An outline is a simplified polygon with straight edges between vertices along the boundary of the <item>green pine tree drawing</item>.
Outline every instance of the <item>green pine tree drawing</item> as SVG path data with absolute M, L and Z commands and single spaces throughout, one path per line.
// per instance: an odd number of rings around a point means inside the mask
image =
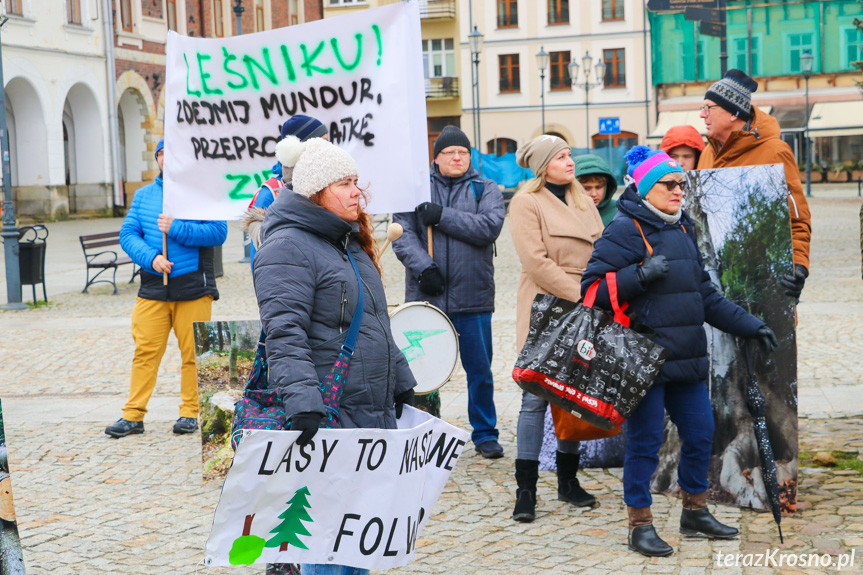
M 311 507 L 307 499 L 310 494 L 308 488 L 304 486 L 295 492 L 294 496 L 287 502 L 288 507 L 278 518 L 284 520 L 269 533 L 276 534 L 266 543 L 266 547 L 279 547 L 279 551 L 286 551 L 289 545 L 293 545 L 298 548 L 308 549 L 304 543 L 298 537 L 312 535 L 303 523 L 314 521 L 306 509 Z

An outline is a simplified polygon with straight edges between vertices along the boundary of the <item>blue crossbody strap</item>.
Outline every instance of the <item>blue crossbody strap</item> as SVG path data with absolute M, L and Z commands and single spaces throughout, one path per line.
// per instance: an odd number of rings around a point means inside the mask
M 352 355 L 355 347 L 359 332 L 360 325 L 363 313 L 364 305 L 364 292 L 363 283 L 356 263 L 350 249 L 346 249 L 348 258 L 357 277 L 359 294 L 356 308 L 351 321 L 344 344 L 342 345 L 342 349 Z

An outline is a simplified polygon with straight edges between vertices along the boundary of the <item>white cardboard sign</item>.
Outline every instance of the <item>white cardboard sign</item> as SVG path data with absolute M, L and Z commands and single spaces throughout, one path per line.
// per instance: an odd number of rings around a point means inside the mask
M 408 564 L 413 558 L 416 542 L 469 438 L 468 433 L 422 411 L 406 406 L 397 430 L 369 429 L 320 429 L 308 445 L 301 447 L 294 443 L 300 432 L 246 430 L 225 481 L 205 551 L 206 566 L 270 563 L 309 563 L 343 565 L 369 569 L 388 569 Z
M 410 212 L 420 203 L 429 199 L 428 147 L 419 9 L 417 1 L 399 3 L 290 27 L 227 38 L 191 38 L 169 31 L 167 47 L 164 190 L 164 213 L 176 218 L 202 220 L 239 219 L 262 182 L 270 176 L 281 124 L 295 113 L 318 118 L 327 127 L 329 140 L 349 152 L 358 163 L 360 187 L 368 186 L 370 213 Z

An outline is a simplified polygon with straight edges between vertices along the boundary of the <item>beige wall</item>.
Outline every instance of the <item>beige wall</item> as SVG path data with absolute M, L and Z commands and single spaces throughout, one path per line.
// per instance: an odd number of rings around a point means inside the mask
M 649 86 L 649 55 L 645 53 L 643 32 L 644 18 L 643 3 L 638 0 L 625 0 L 625 20 L 618 22 L 601 22 L 601 0 L 570 0 L 570 24 L 547 25 L 546 2 L 521 0 L 518 4 L 519 27 L 514 29 L 497 29 L 497 3 L 492 0 L 472 0 L 473 22 L 484 35 L 484 44 L 479 63 L 481 135 L 485 152 L 487 142 L 495 137 L 510 138 L 520 144 L 541 133 L 541 95 L 540 76 L 535 56 L 543 47 L 546 52 L 567 51 L 580 63 L 586 51 L 592 55 L 594 65 L 604 49 L 625 48 L 626 88 L 592 88 L 589 92 L 590 134 L 598 133 L 598 117 L 621 117 L 621 130 L 637 133 L 641 143 L 655 123 L 655 105 L 650 88 L 645 94 L 645 86 Z M 546 131 L 555 131 L 568 136 L 570 145 L 582 147 L 586 146 L 584 88 L 550 92 L 547 69 L 545 79 L 545 105 Z M 499 91 L 498 55 L 519 53 L 521 89 L 519 93 L 502 95 Z M 469 30 L 468 2 L 460 1 L 462 68 L 469 84 L 469 66 L 470 56 L 467 36 Z M 470 89 L 462 92 L 463 126 L 471 126 L 472 106 Z M 647 111 L 644 102 L 646 94 L 650 103 Z M 583 81 L 583 71 L 577 80 Z M 596 78 L 592 69 L 591 80 Z

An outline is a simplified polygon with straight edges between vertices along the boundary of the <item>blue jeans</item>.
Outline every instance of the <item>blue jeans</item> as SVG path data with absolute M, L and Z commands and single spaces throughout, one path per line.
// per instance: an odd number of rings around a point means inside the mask
M 499 433 L 496 427 L 496 412 L 493 398 L 494 386 L 491 368 L 492 354 L 491 313 L 454 313 L 448 315 L 459 335 L 459 346 L 462 365 L 467 375 L 468 393 L 468 417 L 473 430 L 471 437 L 474 444 L 479 445 L 488 441 L 497 440 Z
M 327 564 L 300 564 L 301 575 L 368 575 L 371 570 L 346 566 Z
M 651 505 L 650 480 L 658 465 L 659 459 L 658 454 L 663 442 L 664 412 L 667 411 L 672 421 L 676 425 L 682 442 L 680 462 L 678 468 L 678 484 L 682 490 L 691 493 L 700 493 L 706 491 L 708 484 L 708 472 L 712 450 L 714 430 L 714 420 L 707 385 L 703 382 L 695 384 L 654 385 L 630 418 L 626 427 L 627 441 L 623 479 L 625 504 L 632 507 L 647 507 Z
M 534 394 L 522 391 L 522 402 L 517 425 L 517 458 L 522 460 L 539 461 L 543 441 L 545 422 L 545 418 L 548 402 Z M 558 451 L 570 454 L 579 454 L 580 441 L 565 441 L 557 440 Z

